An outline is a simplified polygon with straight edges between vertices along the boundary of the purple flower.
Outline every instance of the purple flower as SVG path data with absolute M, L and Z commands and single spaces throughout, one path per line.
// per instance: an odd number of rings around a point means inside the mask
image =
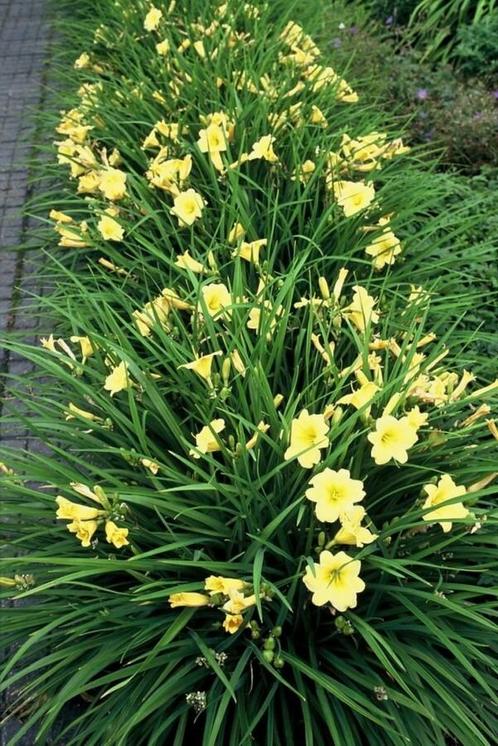
M 416 92 L 416 98 L 420 101 L 424 101 L 428 99 L 429 93 L 427 89 L 425 88 L 418 88 Z
M 385 23 L 386 26 L 390 26 L 392 25 L 394 21 L 394 17 L 391 15 L 386 18 Z
M 491 96 L 497 100 L 498 100 L 498 89 L 496 89 L 491 92 Z
M 331 44 L 332 48 L 337 48 L 341 47 L 342 43 L 341 39 L 337 37 L 335 37 L 334 39 L 333 37 Z
M 354 25 L 349 28 L 349 33 L 352 35 L 356 35 L 358 32 L 358 27 Z

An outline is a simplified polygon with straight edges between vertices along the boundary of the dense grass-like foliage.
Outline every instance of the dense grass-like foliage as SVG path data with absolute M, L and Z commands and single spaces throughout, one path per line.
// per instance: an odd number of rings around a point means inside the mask
M 320 19 L 286 3 L 155 3 L 102 0 L 70 25 L 76 67 L 60 69 L 75 92 L 65 94 L 53 162 L 43 170 L 50 183 L 35 205 L 46 224 L 48 294 L 39 303 L 44 340 L 35 347 L 8 339 L 3 342 L 37 364 L 31 379 L 6 382 L 11 395 L 21 391 L 31 432 L 48 446 L 49 456 L 4 449 L 1 459 L 5 542 L 2 552 L 2 595 L 23 601 L 3 610 L 3 633 L 12 653 L 2 669 L 0 687 L 16 687 L 26 724 L 12 744 L 33 726 L 42 744 L 66 703 L 83 704 L 61 737 L 69 744 L 241 746 L 247 744 L 444 746 L 449 735 L 463 744 L 491 744 L 497 729 L 497 521 L 493 485 L 498 433 L 492 416 L 498 387 L 492 366 L 478 354 L 479 334 L 458 323 L 478 296 L 461 293 L 462 269 L 468 256 L 489 258 L 494 246 L 478 234 L 479 214 L 455 190 L 454 181 L 420 162 L 337 72 L 289 14 L 311 31 Z
M 346 12 L 344 16 L 346 24 L 357 12 L 358 8 L 366 10 L 386 29 L 392 30 L 400 45 L 401 51 L 412 46 L 417 49 L 419 60 L 432 64 L 451 62 L 467 75 L 477 75 L 492 82 L 496 76 L 496 58 L 498 5 L 495 0 L 353 0 L 348 5 L 352 12 Z M 332 7 L 338 4 L 334 2 Z
M 412 34 L 414 39 L 424 47 L 424 58 L 429 58 L 434 61 L 451 59 L 458 36 L 459 29 L 465 26 L 471 27 L 481 23 L 492 16 L 498 9 L 496 0 L 419 0 L 409 20 L 408 27 Z

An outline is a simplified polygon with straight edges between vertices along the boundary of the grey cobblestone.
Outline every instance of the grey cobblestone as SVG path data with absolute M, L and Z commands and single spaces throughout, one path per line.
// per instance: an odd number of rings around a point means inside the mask
M 36 277 L 37 261 L 32 262 L 19 250 L 26 238 L 25 233 L 32 223 L 22 217 L 22 207 L 30 195 L 28 160 L 36 132 L 32 114 L 43 104 L 45 72 L 49 39 L 49 26 L 46 14 L 47 4 L 46 0 L 0 0 L 0 334 L 14 330 L 23 333 L 26 339 L 33 336 L 37 318 L 22 310 L 33 301 L 31 296 L 42 292 Z M 8 415 L 16 412 L 19 404 L 8 391 L 8 374 L 21 377 L 32 365 L 0 346 L 0 374 L 7 374 L 4 391 L 0 380 L 0 404 L 7 419 L 0 431 L 1 445 L 8 448 L 38 450 L 39 444 L 29 438 L 23 423 Z M 0 731 L 0 746 L 7 746 L 23 724 L 12 717 Z M 0 712 L 4 714 L 9 711 L 16 692 L 7 692 L 0 702 Z M 19 746 L 31 746 L 34 742 L 34 733 L 28 733 L 18 741 Z M 56 737 L 52 743 L 61 743 Z
M 27 163 L 34 135 L 33 114 L 43 98 L 43 83 L 49 34 L 45 0 L 0 0 L 0 331 L 15 328 L 18 315 L 19 287 L 23 280 L 23 267 L 25 260 L 21 252 L 13 251 L 23 244 L 25 225 L 21 212 L 22 207 L 29 195 L 29 173 Z M 8 352 L 0 350 L 0 371 L 8 369 Z

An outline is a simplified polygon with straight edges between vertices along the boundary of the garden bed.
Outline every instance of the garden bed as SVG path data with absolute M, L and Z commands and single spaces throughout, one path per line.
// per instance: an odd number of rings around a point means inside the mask
M 17 650 L 2 668 L 1 686 L 17 685 L 25 722 L 12 744 L 33 728 L 42 742 L 69 702 L 79 707 L 60 739 L 75 744 L 323 745 L 489 743 L 497 732 L 495 498 L 498 378 L 488 353 L 492 332 L 471 322 L 478 294 L 464 269 L 470 253 L 480 267 L 497 255 L 491 232 L 481 230 L 486 209 L 467 185 L 439 169 L 438 155 L 426 148 L 407 147 L 402 122 L 371 102 L 323 44 L 327 16 L 285 3 L 155 3 L 102 0 L 80 4 L 71 25 L 71 65 L 60 65 L 65 84 L 45 190 L 37 200 L 51 291 L 38 305 L 44 335 L 37 346 L 6 339 L 5 345 L 36 364 L 30 380 L 8 380 L 9 391 L 22 387 L 29 430 L 47 446 L 49 456 L 4 449 L 1 457 L 4 509 L 9 518 L 1 579 L 4 597 L 30 601 L 4 610 L 5 643 Z

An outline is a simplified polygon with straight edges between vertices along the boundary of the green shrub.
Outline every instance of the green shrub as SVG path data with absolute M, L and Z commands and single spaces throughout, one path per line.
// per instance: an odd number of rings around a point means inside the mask
M 497 55 L 497 8 L 495 0 L 416 0 L 364 0 L 364 4 L 373 17 L 397 34 L 401 43 L 408 41 L 416 46 L 424 58 L 433 61 L 447 61 L 455 57 L 465 71 L 472 75 L 481 74 L 487 75 L 495 70 Z M 398 26 L 406 27 L 400 30 Z
M 434 66 L 421 61 L 419 52 L 411 47 L 397 45 L 384 29 L 376 25 L 355 5 L 350 15 L 350 24 L 342 29 L 338 28 L 339 20 L 346 17 L 346 9 L 338 2 L 328 14 L 323 35 L 329 42 L 333 64 L 347 66 L 349 79 L 357 86 L 364 86 L 371 101 L 408 127 L 410 143 L 428 144 L 441 150 L 441 167 L 459 170 L 464 173 L 476 174 L 484 166 L 496 166 L 498 162 L 498 112 L 496 92 L 489 89 L 490 78 L 487 83 L 474 79 L 466 80 L 449 65 Z M 366 58 L 370 60 L 367 68 L 363 62 Z
M 459 68 L 467 75 L 494 79 L 498 83 L 498 10 L 471 25 L 465 26 L 459 29 L 457 37 L 458 42 L 454 52 L 454 59 Z
M 42 168 L 51 185 L 37 203 L 46 225 L 47 272 L 52 290 L 40 302 L 44 341 L 33 346 L 6 339 L 4 344 L 37 364 L 34 376 L 8 380 L 9 394 L 22 396 L 24 407 L 3 420 L 26 418 L 32 434 L 47 444 L 49 455 L 2 449 L 2 479 L 5 543 L 2 549 L 2 596 L 27 600 L 3 610 L 3 640 L 14 651 L 1 669 L 0 686 L 19 689 L 15 704 L 26 716 L 13 746 L 33 727 L 41 744 L 66 703 L 79 701 L 80 711 L 59 738 L 69 746 L 303 744 L 444 746 L 450 736 L 463 743 L 488 744 L 497 731 L 497 557 L 495 375 L 474 345 L 487 340 L 458 322 L 479 300 L 478 289 L 462 292 L 462 268 L 470 256 L 484 260 L 495 251 L 467 191 L 407 150 L 370 103 L 363 103 L 297 25 L 287 25 L 288 3 L 207 5 L 203 0 L 179 4 L 100 0 L 85 23 L 68 23 L 66 39 L 78 40 L 76 70 L 60 69 L 78 93 L 64 96 L 53 163 Z
M 419 0 L 366 0 L 365 5 L 371 10 L 372 15 L 389 26 L 396 24 L 401 25 L 407 24 L 412 14 L 416 8 Z
M 472 25 L 481 23 L 494 12 L 497 6 L 496 0 L 433 0 L 420 0 L 411 16 L 408 28 L 412 38 L 423 51 L 423 58 L 435 61 L 447 61 L 451 58 L 457 39 L 459 30 L 465 25 Z

